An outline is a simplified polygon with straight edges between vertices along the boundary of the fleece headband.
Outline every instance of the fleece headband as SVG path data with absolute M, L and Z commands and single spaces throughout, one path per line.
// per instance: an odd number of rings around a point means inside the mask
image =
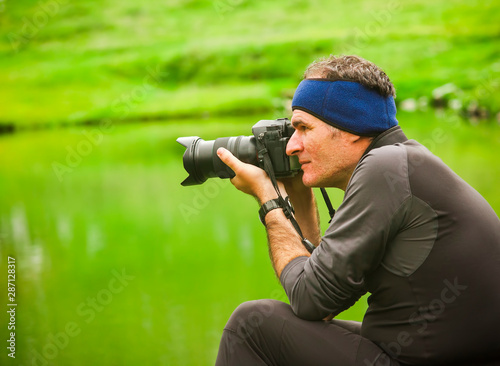
M 304 79 L 297 88 L 292 101 L 292 110 L 298 109 L 306 112 L 339 129 L 361 136 L 374 136 L 398 124 L 396 117 L 396 106 L 392 96 L 384 97 L 374 90 L 352 81 L 320 79 Z

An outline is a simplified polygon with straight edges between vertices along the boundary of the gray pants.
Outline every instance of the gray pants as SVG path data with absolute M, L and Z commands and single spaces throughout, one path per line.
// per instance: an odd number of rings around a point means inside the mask
M 216 366 L 274 365 L 301 366 L 309 365 L 320 366 L 324 365 L 335 366 L 399 366 L 398 362 L 390 358 L 384 351 L 369 340 L 360 335 L 361 323 L 357 322 L 337 320 L 327 321 L 306 321 L 295 316 L 288 304 L 274 300 L 258 300 L 243 303 L 234 311 L 224 329 L 216 362 Z

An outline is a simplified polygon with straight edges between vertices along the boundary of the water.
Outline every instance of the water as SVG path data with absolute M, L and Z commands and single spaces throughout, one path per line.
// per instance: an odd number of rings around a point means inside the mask
M 178 123 L 117 126 L 110 131 L 93 127 L 23 133 L 0 137 L 0 286 L 3 290 L 0 294 L 0 331 L 4 345 L 9 337 L 7 311 L 7 256 L 15 258 L 16 270 L 16 360 L 9 360 L 5 346 L 1 352 L 1 364 L 34 365 L 213 365 L 223 327 L 234 308 L 243 301 L 261 298 L 286 299 L 270 265 L 267 252 L 265 232 L 257 217 L 258 207 L 253 199 L 238 192 L 225 180 L 211 180 L 199 187 L 181 187 L 179 183 L 186 177 L 181 162 L 183 148 L 174 141 L 179 136 L 197 135 L 206 139 L 250 133 L 255 118 L 240 118 L 238 124 L 227 121 L 183 121 Z M 430 148 L 486 197 L 498 214 L 500 205 L 497 189 L 500 173 L 497 155 L 500 139 L 499 126 L 470 126 L 450 118 L 438 119 L 431 113 L 399 116 L 401 123 L 409 136 L 425 141 Z M 342 315 L 341 318 L 361 320 L 366 307 L 366 297 Z M 327 224 L 327 210 L 320 201 L 323 230 Z M 341 192 L 331 191 L 336 207 L 341 199 Z

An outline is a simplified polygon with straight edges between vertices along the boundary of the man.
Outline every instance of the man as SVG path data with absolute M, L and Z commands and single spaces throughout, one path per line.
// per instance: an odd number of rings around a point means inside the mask
M 414 140 L 408 140 L 398 125 L 394 100 L 394 87 L 385 73 L 372 63 L 355 56 L 333 57 L 311 64 L 297 89 L 292 104 L 294 133 L 287 146 L 287 154 L 297 156 L 302 166 L 303 176 L 279 184 L 284 197 L 288 195 L 295 209 L 295 216 L 305 236 L 317 246 L 311 255 L 302 244 L 301 239 L 281 209 L 264 210 L 272 263 L 290 301 L 290 305 L 273 300 L 261 300 L 244 303 L 235 310 L 224 329 L 216 365 L 453 365 L 500 364 L 500 344 L 497 333 L 500 326 L 500 221 L 488 203 L 470 186 L 449 169 L 443 162 Z M 267 174 L 258 167 L 242 163 L 227 150 L 219 149 L 218 156 L 237 174 L 231 181 L 240 190 L 256 197 L 261 205 L 278 197 Z M 316 206 L 311 187 L 336 187 L 345 191 L 344 199 L 324 236 L 320 235 Z M 369 306 L 362 323 L 342 321 L 333 318 L 356 302 L 366 292 L 370 293 Z

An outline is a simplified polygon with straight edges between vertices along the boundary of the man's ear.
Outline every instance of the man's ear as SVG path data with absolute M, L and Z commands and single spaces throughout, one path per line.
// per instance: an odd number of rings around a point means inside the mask
M 361 141 L 366 137 L 364 137 L 350 133 L 345 131 L 341 131 L 341 133 L 345 136 L 343 136 L 346 141 L 350 143 L 357 143 Z

